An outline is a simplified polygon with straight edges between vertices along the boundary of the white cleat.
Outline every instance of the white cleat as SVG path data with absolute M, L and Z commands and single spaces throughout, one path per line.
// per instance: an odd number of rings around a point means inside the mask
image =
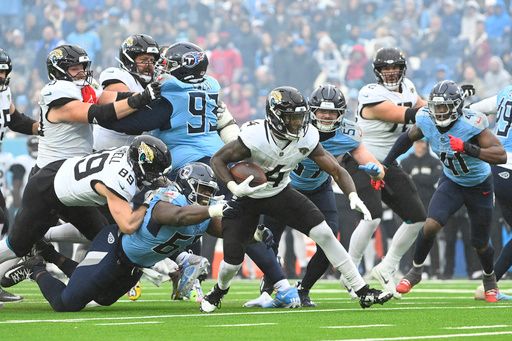
M 476 289 L 474 295 L 474 299 L 477 300 L 485 300 L 485 292 L 483 284 L 480 284 Z
M 248 301 L 242 306 L 247 308 L 254 307 L 263 307 L 270 304 L 273 300 L 273 299 L 267 292 L 263 292 L 259 297 Z
M 394 280 L 393 273 L 386 272 L 382 268 L 382 262 L 374 267 L 371 271 L 371 275 L 376 279 L 377 279 L 383 288 L 385 292 L 391 293 L 395 299 L 401 299 L 402 295 L 396 291 L 396 284 Z

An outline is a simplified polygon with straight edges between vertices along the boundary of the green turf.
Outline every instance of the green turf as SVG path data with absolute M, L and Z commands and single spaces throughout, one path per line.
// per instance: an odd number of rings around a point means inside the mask
M 54 313 L 32 282 L 20 283 L 13 291 L 26 297 L 24 302 L 5 305 L 0 311 L 0 340 L 55 340 L 59 339 L 78 340 L 123 340 L 127 339 L 150 340 L 233 340 L 311 340 L 408 338 L 426 336 L 425 339 L 440 339 L 435 335 L 473 335 L 473 339 L 512 340 L 512 303 L 501 302 L 494 304 L 473 300 L 473 291 L 479 282 L 467 281 L 423 282 L 402 300 L 391 301 L 383 306 L 374 306 L 365 310 L 361 309 L 356 301 L 350 301 L 335 281 L 320 281 L 310 296 L 319 306 L 307 309 L 249 309 L 240 307 L 247 300 L 256 297 L 258 285 L 257 281 L 236 281 L 223 301 L 221 309 L 211 314 L 200 314 L 197 303 L 184 301 L 170 301 L 169 284 L 159 288 L 143 282 L 143 294 L 139 301 L 131 302 L 124 298 L 113 306 L 90 308 L 78 313 Z M 214 283 L 209 281 L 202 285 L 206 292 Z M 506 289 L 512 287 L 505 280 L 502 286 Z

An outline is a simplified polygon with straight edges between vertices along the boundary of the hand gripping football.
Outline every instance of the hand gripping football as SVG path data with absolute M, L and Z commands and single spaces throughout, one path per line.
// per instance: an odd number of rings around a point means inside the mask
M 267 179 L 265 173 L 262 168 L 254 163 L 245 161 L 237 162 L 233 167 L 230 168 L 230 172 L 236 183 L 238 184 L 242 182 L 252 174 L 255 178 L 250 182 L 250 186 L 252 187 L 266 183 Z

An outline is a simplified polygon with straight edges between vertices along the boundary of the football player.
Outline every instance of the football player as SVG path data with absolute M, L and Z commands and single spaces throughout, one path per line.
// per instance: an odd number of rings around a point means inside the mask
M 151 36 L 144 34 L 134 34 L 125 39 L 119 50 L 119 67 L 109 67 L 102 71 L 99 78 L 99 82 L 103 90 L 119 92 L 141 92 L 154 80 L 155 64 L 160 57 L 158 44 Z M 94 150 L 100 150 L 130 144 L 135 136 L 133 136 L 107 129 L 101 126 L 94 125 Z
M 320 143 L 318 130 L 309 123 L 309 107 L 302 94 L 293 87 L 284 86 L 273 89 L 267 97 L 266 110 L 266 120 L 257 120 L 249 122 L 242 128 L 238 139 L 225 145 L 212 157 L 211 164 L 217 176 L 237 198 L 236 202 L 240 205 L 242 214 L 223 218 L 224 259 L 221 263 L 218 282 L 201 302 L 201 311 L 212 312 L 218 308 L 223 297 L 228 291 L 233 278 L 242 266 L 246 244 L 252 239 L 260 214 L 268 215 L 310 236 L 322 249 L 333 266 L 344 274 L 360 298 L 360 305 L 365 308 L 377 303 L 383 304 L 393 296 L 370 288 L 364 281 L 345 250 L 335 237 L 319 209 L 305 196 L 290 186 L 290 174 L 300 162 L 309 157 L 323 170 L 330 174 L 348 196 L 350 200 L 352 208 L 362 211 L 366 219 L 371 219 L 369 212 L 358 196 L 351 178 L 332 155 L 325 151 Z M 255 187 L 248 185 L 254 177 L 250 176 L 238 185 L 233 179 L 226 165 L 248 158 L 265 170 L 268 182 Z M 289 294 L 283 286 L 276 296 L 277 301 L 281 299 L 280 294 Z
M 439 181 L 438 186 L 430 202 L 426 222 L 418 234 L 414 251 L 413 266 L 396 287 L 398 293 L 406 293 L 421 281 L 422 267 L 436 235 L 446 223 L 449 217 L 465 204 L 471 221 L 472 246 L 475 248 L 482 266 L 486 302 L 497 302 L 498 290 L 493 265 L 494 248 L 489 242 L 489 237 L 493 208 L 493 184 L 490 164 L 499 164 L 507 162 L 507 154 L 497 137 L 489 130 L 487 117 L 479 112 L 463 109 L 463 91 L 455 82 L 447 80 L 436 83 L 429 96 L 428 107 L 422 108 L 416 116 L 416 123 L 398 138 L 384 161 L 385 164 L 390 164 L 400 155 L 409 149 L 414 141 L 425 137 L 443 164 L 443 173 Z
M 361 131 L 355 123 L 344 118 L 346 107 L 345 97 L 340 89 L 330 84 L 324 84 L 315 89 L 309 98 L 309 106 L 311 110 L 311 124 L 319 130 L 320 143 L 326 151 L 338 157 L 339 162 L 347 152 L 354 158 L 368 174 L 378 180 L 384 178 L 384 171 L 382 166 L 368 150 L 361 143 Z M 296 168 L 290 173 L 291 185 L 311 200 L 324 215 L 327 223 L 336 236 L 338 231 L 338 214 L 332 189 L 330 175 L 326 172 L 321 170 L 317 164 L 310 159 L 305 159 L 298 164 Z M 321 247 L 317 247 L 317 251 L 312 257 L 307 266 L 306 272 L 301 282 L 299 282 L 298 289 L 301 305 L 306 307 L 315 306 L 309 296 L 309 291 L 328 268 L 329 262 Z M 270 218 L 273 224 L 265 220 L 265 225 L 270 228 L 278 245 L 285 226 Z
M 74 225 L 87 239 L 92 240 L 107 222 L 96 206 L 107 205 L 121 232 L 131 234 L 139 227 L 145 212 L 142 208 L 132 211 L 130 201 L 140 187 L 152 185 L 170 170 L 170 154 L 165 144 L 157 138 L 145 135 L 135 138 L 131 145 L 95 153 L 82 157 L 76 157 L 51 163 L 41 169 L 30 178 L 23 195 L 22 206 L 15 218 L 14 224 L 7 238 L 0 243 L 0 262 L 26 255 L 31 249 L 33 244 L 42 238 L 48 229 L 56 224 L 60 215 Z
M 401 258 L 413 243 L 426 218 L 425 209 L 417 193 L 416 187 L 408 175 L 396 164 L 384 165 L 387 167 L 384 182 L 372 182 L 376 189 L 380 189 L 385 181 L 385 187 L 378 191 L 373 189 L 367 173 L 359 169 L 356 161 L 349 157 L 345 162 L 345 166 L 353 178 L 362 199 L 368 206 L 373 219 L 369 221 L 361 220 L 351 237 L 348 251 L 357 267 L 371 237 L 381 221 L 382 211 L 382 201 L 396 213 L 403 221 L 395 234 L 385 257 L 382 262 L 372 269 L 371 273 L 387 291 L 393 293 L 396 298 L 401 297 L 395 290 L 394 274 Z M 426 103 L 417 93 L 414 85 L 406 76 L 407 64 L 402 52 L 396 48 L 380 48 L 373 59 L 373 68 L 377 82 L 365 86 L 359 91 L 358 101 L 357 122 L 363 133 L 362 142 L 381 163 L 398 136 L 414 123 L 416 114 Z
M 126 291 L 138 281 L 142 273 L 140 268 L 150 267 L 174 253 L 179 253 L 178 261 L 185 264 L 190 261 L 191 255 L 183 251 L 206 232 L 221 236 L 221 222 L 220 217 L 232 214 L 233 208 L 226 202 L 216 203 L 209 205 L 218 188 L 212 170 L 205 164 L 195 162 L 183 166 L 178 179 L 179 188 L 173 184 L 157 190 L 146 198 L 144 205 L 148 206 L 141 226 L 131 234 L 124 234 L 122 228 L 115 225 L 107 226 L 96 236 L 84 261 L 78 264 L 60 255 L 52 247 L 46 247 L 40 254 L 46 260 L 55 263 L 64 269 L 70 278 L 67 286 L 47 272 L 40 255 L 23 262 L 1 281 L 6 284 L 13 285 L 29 277 L 35 280 L 54 310 L 68 312 L 81 310 L 92 300 L 101 305 L 110 305 L 117 301 Z M 179 282 L 178 291 L 186 292 L 190 289 L 183 286 Z M 197 273 L 190 273 L 186 276 L 197 276 Z
M 486 114 L 497 114 L 496 119 L 496 123 L 493 131 L 504 147 L 507 154 L 507 163 L 496 165 L 491 165 L 491 170 L 493 174 L 494 188 L 494 193 L 497 201 L 500 206 L 502 213 L 504 219 L 509 226 L 512 226 L 512 207 L 510 204 L 512 201 L 512 177 L 512 135 L 510 134 L 512 99 L 512 86 L 509 85 L 501 90 L 497 95 L 491 97 L 470 105 L 470 109 L 482 112 Z M 508 270 L 512 264 L 512 241 L 509 241 L 503 248 L 494 266 L 497 281 L 499 281 Z M 485 299 L 484 287 L 480 286 L 475 293 L 475 299 Z M 500 292 L 497 296 L 498 300 L 511 300 L 512 298 Z
M 12 62 L 10 57 L 6 51 L 0 48 L 0 144 L 3 140 L 8 128 L 19 133 L 31 135 L 36 135 L 38 130 L 38 123 L 17 110 L 13 102 L 11 91 L 9 86 L 10 80 L 10 74 L 12 70 Z M 0 238 L 7 233 L 9 227 L 8 214 L 4 197 L 4 193 L 0 190 Z M 3 169 L 0 175 L 1 189 L 5 190 L 7 170 L 12 161 L 12 155 L 2 153 L 1 159 L 3 164 L 8 167 Z M 0 302 L 9 302 L 22 300 L 20 296 L 11 294 L 0 288 Z M 0 269 L 0 276 L 6 270 Z M 7 267 L 12 266 L 9 263 Z

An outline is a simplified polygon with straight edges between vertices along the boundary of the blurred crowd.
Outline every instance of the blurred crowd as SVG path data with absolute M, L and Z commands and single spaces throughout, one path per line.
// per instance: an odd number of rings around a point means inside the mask
M 478 98 L 496 94 L 498 89 L 511 82 L 512 62 L 511 2 L 502 0 L 468 1 L 439 0 L 230 0 L 9 0 L 9 6 L 3 7 L 0 25 L 0 45 L 12 56 L 14 69 L 11 84 L 16 106 L 21 112 L 39 114 L 37 103 L 40 89 L 47 81 L 45 62 L 48 52 L 63 42 L 80 45 L 90 54 L 96 76 L 104 68 L 117 65 L 118 47 L 129 34 L 148 33 L 163 46 L 180 40 L 195 42 L 209 52 L 209 73 L 218 79 L 223 87 L 224 100 L 240 123 L 264 116 L 265 95 L 276 85 L 293 85 L 308 95 L 317 83 L 328 81 L 342 86 L 352 113 L 356 105 L 358 91 L 364 84 L 375 81 L 371 65 L 374 50 L 384 46 L 395 46 L 403 49 L 408 60 L 407 76 L 412 79 L 421 95 L 425 96 L 440 78 L 475 84 Z

